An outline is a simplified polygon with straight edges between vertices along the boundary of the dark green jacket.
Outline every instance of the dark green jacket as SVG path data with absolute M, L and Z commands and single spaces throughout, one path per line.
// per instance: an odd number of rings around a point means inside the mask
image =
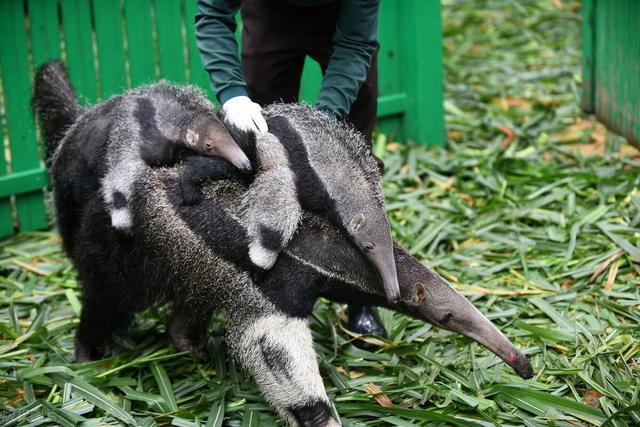
M 338 117 L 343 117 L 348 114 L 369 69 L 373 55 L 377 48 L 377 23 L 379 0 L 343 0 L 333 40 L 334 51 L 322 83 L 317 103 L 318 107 L 329 111 Z M 199 13 L 196 17 L 196 38 L 205 69 L 210 73 L 213 89 L 222 103 L 233 97 L 247 94 L 246 86 L 237 52 L 238 50 L 234 35 L 236 28 L 235 16 L 240 7 L 241 0 L 198 0 Z M 291 5 L 303 7 L 327 4 L 328 0 L 287 0 Z

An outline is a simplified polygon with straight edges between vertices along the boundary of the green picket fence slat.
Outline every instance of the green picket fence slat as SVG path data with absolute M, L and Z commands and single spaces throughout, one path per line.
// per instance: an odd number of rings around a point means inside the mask
M 116 1 L 93 1 L 93 12 L 95 27 L 95 33 L 98 50 L 99 69 L 101 88 L 101 95 L 102 99 L 106 99 L 113 95 L 121 92 L 127 89 L 127 82 L 125 64 L 125 57 L 122 28 L 122 10 L 120 0 Z
M 37 67 L 46 62 L 53 59 L 60 58 L 61 54 L 60 43 L 59 25 L 58 10 L 56 2 L 36 0 L 28 0 L 28 6 L 30 25 L 31 45 L 34 62 L 34 66 Z
M 91 23 L 90 3 L 85 0 L 61 0 L 62 20 L 66 50 L 67 65 L 71 81 L 80 97 L 90 103 L 94 103 L 97 98 L 97 81 L 94 60 Z
M 208 97 L 211 101 L 216 101 L 216 97 L 211 88 L 209 76 L 203 66 L 199 51 L 196 44 L 195 33 L 195 18 L 197 11 L 197 2 L 193 1 L 186 1 L 185 6 L 185 15 L 188 55 L 190 77 L 189 82 L 198 86 L 205 90 Z
M 130 67 L 131 85 L 134 87 L 153 81 L 156 77 L 156 66 L 151 17 L 151 0 L 138 0 L 136 1 L 125 1 L 124 6 L 128 48 L 127 55 L 127 59 Z
M 29 100 L 31 96 L 31 87 L 26 32 L 24 25 L 25 20 L 23 0 L 3 0 L 5 5 L 0 18 L 0 25 L 5 33 L 0 39 L 0 49 L 3 53 L 0 58 L 0 68 L 2 69 L 5 110 L 7 115 L 7 127 L 11 157 L 11 164 L 13 172 L 19 172 L 39 167 L 40 163 L 34 123 L 30 110 Z M 43 190 L 16 195 L 16 204 L 18 223 L 22 230 L 32 230 L 46 227 L 48 223 L 44 201 Z
M 14 232 L 12 207 L 10 197 L 0 197 L 0 237 L 9 235 Z M 7 165 L 4 156 L 4 150 L 0 150 L 0 180 L 6 176 Z M 4 4 L 0 6 L 0 13 L 4 13 L 5 8 Z M 4 52 L 0 49 L 0 58 Z M 3 126 L 0 126 L 0 131 L 4 131 Z M 2 79 L 0 77 L 0 83 L 4 83 Z
M 155 0 L 155 6 L 156 26 L 158 41 L 159 61 L 161 76 L 171 81 L 178 82 L 184 82 L 186 77 L 182 35 L 182 9 L 183 2 L 174 0 Z

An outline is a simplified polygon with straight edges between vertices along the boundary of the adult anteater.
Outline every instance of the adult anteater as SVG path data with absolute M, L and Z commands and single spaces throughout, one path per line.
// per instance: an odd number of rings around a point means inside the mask
M 439 276 L 420 264 L 396 244 L 394 250 L 401 298 L 395 303 L 389 302 L 376 272 L 364 256 L 346 237 L 346 233 L 314 215 L 304 213 L 300 228 L 271 269 L 255 281 L 248 253 L 249 238 L 240 221 L 240 200 L 249 188 L 240 180 L 233 179 L 210 182 L 204 186 L 204 200 L 198 205 L 184 205 L 180 191 L 181 167 L 152 170 L 136 182 L 132 196 L 133 236 L 125 239 L 111 227 L 108 211 L 95 180 L 95 172 L 81 162 L 86 150 L 102 150 L 99 131 L 76 146 L 78 160 L 70 170 L 58 167 L 55 159 L 51 165 L 54 191 L 63 193 L 57 196 L 58 221 L 63 222 L 62 236 L 83 285 L 83 308 L 76 341 L 76 356 L 79 361 L 102 357 L 114 332 L 129 325 L 135 312 L 159 301 L 173 301 L 174 315 L 170 329 L 173 342 L 181 349 L 197 349 L 205 325 L 212 313 L 221 313 L 228 318 L 227 340 L 232 355 L 253 378 L 267 399 L 288 422 L 302 426 L 337 426 L 331 415 L 329 402 L 320 377 L 307 320 L 318 297 L 325 297 L 333 301 L 366 303 L 384 306 L 470 337 L 492 350 L 526 379 L 533 375 L 528 361 L 498 330 L 495 326 Z M 47 118 L 55 115 L 43 116 L 45 137 L 53 147 L 65 132 Z M 57 119 L 60 125 L 69 127 L 75 107 Z M 96 131 L 105 126 L 96 118 Z M 252 147 L 242 147 L 250 154 Z

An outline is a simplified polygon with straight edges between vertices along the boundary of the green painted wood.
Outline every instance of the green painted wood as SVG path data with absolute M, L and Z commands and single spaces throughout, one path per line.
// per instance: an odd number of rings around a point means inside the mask
M 91 21 L 90 2 L 86 0 L 61 0 L 62 22 L 65 45 L 66 60 L 70 78 L 81 100 L 94 104 L 98 97 L 97 88 L 97 77 L 94 62 Z
M 6 236 L 12 234 L 14 231 L 13 218 L 13 211 L 10 198 L 6 197 L 0 196 L 0 237 Z M 3 148 L 0 152 L 0 179 L 3 179 L 7 173 L 7 164 L 4 156 L 6 151 Z M 8 3 L 0 2 L 0 15 L 7 13 Z M 5 130 L 3 121 L 0 121 L 0 131 L 4 136 Z M 4 82 L 2 78 L 2 71 L 0 68 L 0 85 L 4 86 Z M 0 49 L 0 62 L 3 61 L 2 57 L 5 53 Z M 0 106 L 1 108 L 4 100 L 0 97 Z M 3 107 L 0 111 L 4 111 Z
M 197 5 L 196 1 L 185 1 L 185 18 L 188 53 L 188 58 L 189 82 L 202 88 L 206 93 L 209 99 L 217 103 L 217 99 L 211 88 L 209 75 L 205 70 L 203 66 L 199 51 L 196 44 L 195 31 L 195 18 L 197 11 Z
M 396 111 L 392 114 L 387 114 L 385 98 L 404 93 L 404 76 L 400 67 L 400 54 L 402 48 L 399 41 L 399 33 L 404 30 L 399 14 L 398 1 L 382 1 L 380 5 L 379 22 L 379 37 L 380 47 L 377 58 L 378 64 L 378 88 L 379 92 L 378 109 L 378 126 L 380 131 L 388 135 L 392 138 L 401 140 L 404 138 L 403 127 L 404 117 L 403 113 L 406 109 L 406 99 L 403 111 Z
M 184 48 L 182 36 L 182 32 L 183 2 L 175 0 L 155 0 L 156 32 L 157 30 L 160 72 L 162 77 L 175 82 L 185 82 L 186 78 L 186 67 L 184 55 Z
M 403 0 L 397 2 L 402 29 L 399 33 L 400 48 L 398 52 L 400 56 L 404 92 L 408 94 L 407 108 L 404 120 L 404 137 L 415 142 L 432 145 L 444 145 L 445 135 L 443 97 L 443 51 L 441 13 L 441 6 L 439 0 Z
M 380 94 L 387 95 L 403 92 L 404 77 L 400 67 L 399 53 L 402 49 L 398 35 L 403 29 L 402 22 L 399 16 L 398 1 L 383 1 L 380 3 L 379 20 L 379 37 L 380 47 L 377 58 L 378 70 L 378 89 Z
M 151 0 L 138 0 L 134 1 L 126 0 L 124 4 L 127 39 L 127 58 L 129 63 L 131 84 L 134 87 L 153 81 L 158 77 L 156 70 L 156 55 L 153 41 L 153 37 L 151 15 Z
M 592 87 L 595 87 L 595 112 L 597 117 L 611 129 L 623 135 L 631 142 L 640 145 L 640 1 L 629 0 L 603 1 L 599 0 L 595 2 L 594 17 L 594 28 L 593 64 L 594 70 Z
M 322 73 L 320 65 L 315 61 L 309 57 L 305 57 L 305 61 L 302 76 L 299 94 L 299 99 L 314 106 L 319 94 L 319 90 L 322 80 Z
M 594 56 L 593 51 L 595 39 L 594 24 L 594 12 L 596 4 L 596 0 L 583 0 L 582 9 L 583 26 L 582 27 L 582 42 L 583 56 L 582 69 L 583 73 L 582 78 L 582 90 L 581 103 L 584 110 L 591 113 L 594 112 L 595 106 Z
M 377 115 L 379 119 L 383 119 L 390 116 L 400 115 L 406 112 L 408 96 L 404 93 L 396 93 L 389 95 L 379 96 L 377 102 Z
M 37 190 L 41 190 L 49 185 L 47 170 L 42 167 L 36 168 L 14 173 L 0 177 L 0 198 L 13 195 L 33 192 Z
M 0 39 L 0 66 L 2 70 L 5 111 L 7 115 L 7 126 L 11 156 L 11 166 L 14 173 L 40 166 L 34 122 L 30 110 L 31 85 L 29 77 L 29 63 L 25 25 L 24 4 L 23 0 L 5 0 L 2 3 L 9 4 L 0 16 L 0 26 L 5 33 Z M 16 206 L 19 227 L 23 230 L 31 230 L 45 228 L 48 224 L 42 188 L 33 192 L 16 196 Z
M 29 0 L 28 7 L 30 26 L 31 43 L 34 65 L 36 68 L 44 63 L 61 57 L 58 11 L 56 2 L 51 1 Z
M 121 0 L 115 0 L 105 1 L 93 1 L 93 13 L 95 29 L 95 35 L 97 44 L 101 93 L 101 98 L 106 99 L 115 94 L 120 93 L 127 89 L 127 78 L 125 66 L 125 57 L 122 28 L 123 14 Z

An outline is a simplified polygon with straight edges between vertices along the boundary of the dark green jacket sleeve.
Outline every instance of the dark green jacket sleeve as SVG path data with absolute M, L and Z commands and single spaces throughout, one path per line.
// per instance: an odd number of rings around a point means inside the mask
M 377 30 L 379 0 L 344 0 L 340 12 L 333 41 L 334 51 L 323 79 L 317 103 L 318 107 L 329 111 L 341 118 L 348 114 L 360 88 L 366 77 L 374 55 L 378 47 Z
M 205 70 L 210 74 L 213 89 L 221 103 L 233 97 L 241 95 L 247 95 L 246 85 L 238 56 L 238 50 L 235 35 L 236 25 L 235 16 L 240 6 L 240 0 L 198 0 L 198 13 L 195 19 L 195 28 L 196 40 Z

